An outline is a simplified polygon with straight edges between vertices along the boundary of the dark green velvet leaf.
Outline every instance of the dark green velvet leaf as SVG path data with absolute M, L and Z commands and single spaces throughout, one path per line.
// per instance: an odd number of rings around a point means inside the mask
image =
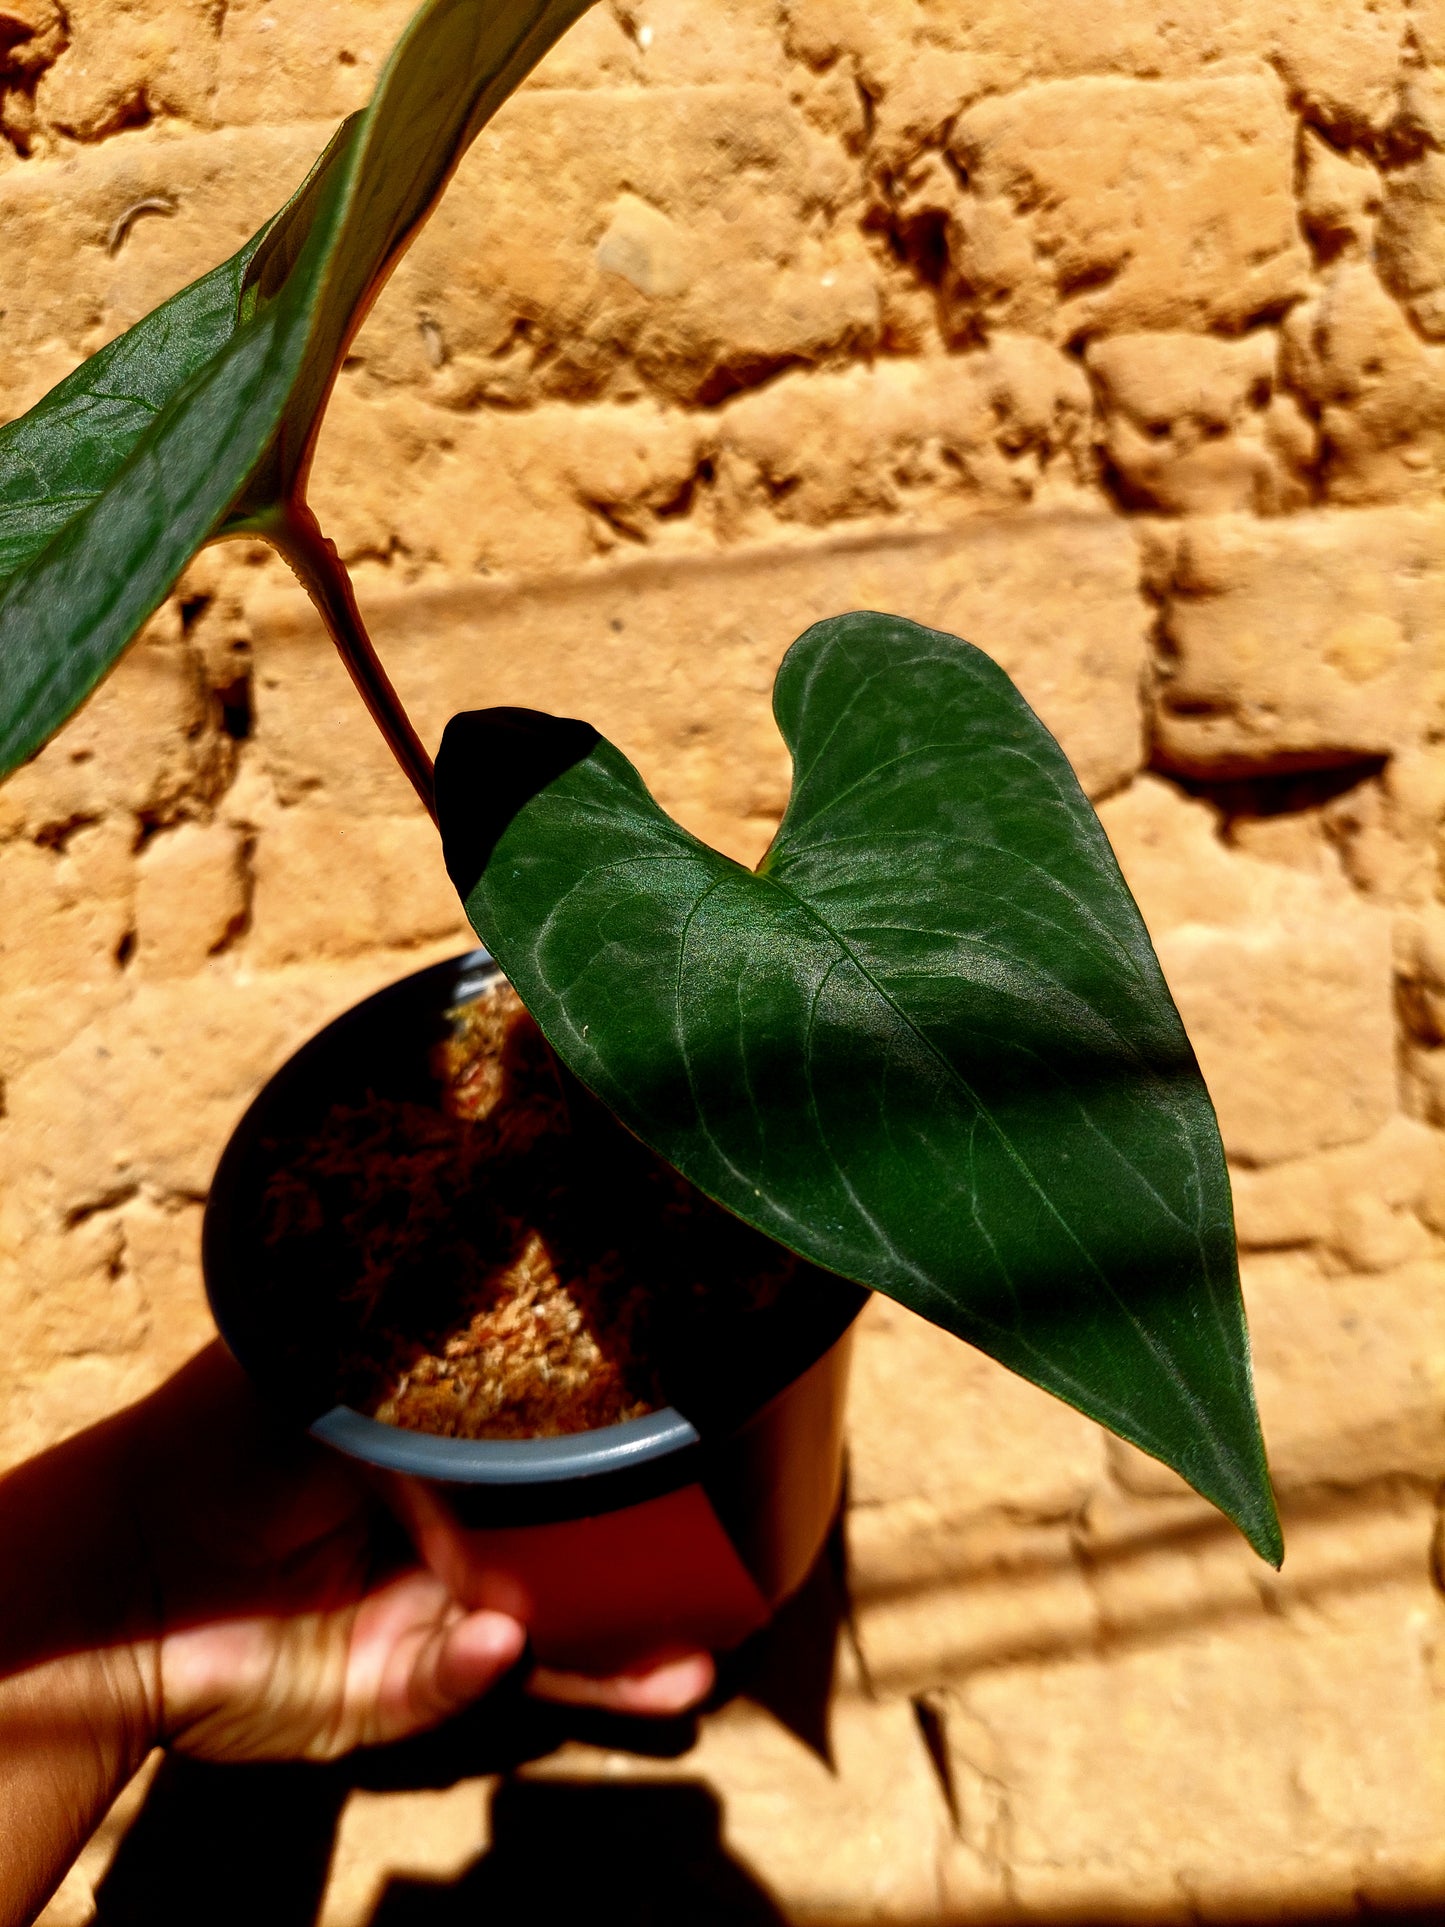
M 895 618 L 863 613 L 818 624 L 791 649 L 778 676 L 774 709 L 795 763 L 791 800 L 772 849 L 753 874 L 694 839 L 660 810 L 627 760 L 585 725 L 519 711 L 482 711 L 452 721 L 438 763 L 438 801 L 449 866 L 473 921 L 563 1059 L 639 1135 L 715 1199 L 815 1262 L 891 1295 L 1175 1467 L 1276 1561 L 1281 1544 L 1254 1406 L 1225 1165 L 1212 1107 L 1144 928 L 1096 817 L 1057 744 L 992 660 L 965 643 Z
M 26 415 L 0 429 L 0 583 L 12 576 L 41 551 L 61 529 L 102 492 L 175 394 L 232 337 L 244 272 L 261 239 L 259 234 L 236 256 L 158 308 L 79 367 Z
M 344 354 L 391 269 L 437 201 L 474 138 L 552 45 L 593 4 L 593 0 L 429 0 L 416 14 L 390 57 L 371 105 L 359 122 L 338 229 L 313 290 L 308 340 L 274 445 L 237 506 L 238 517 L 262 513 L 301 486 L 327 399 Z M 246 281 L 264 296 L 280 281 L 285 285 L 305 223 L 295 218 L 277 223 L 250 268 Z
M 88 695 L 166 595 L 192 554 L 217 532 L 268 528 L 303 484 L 320 417 L 348 342 L 407 240 L 428 213 L 470 141 L 518 82 L 592 0 L 427 0 L 395 49 L 368 110 L 345 123 L 298 194 L 247 248 L 93 357 L 23 418 L 0 431 L 0 776 L 34 753 Z
M 190 288 L 74 373 L 0 439 L 7 549 L 20 563 L 0 586 L 0 775 L 41 747 L 101 680 L 226 513 L 239 487 L 265 453 L 284 408 L 307 335 L 306 285 L 299 271 L 272 303 L 238 326 L 237 306 L 245 271 L 258 245 L 254 241 L 234 260 Z M 333 215 L 342 178 L 333 166 L 326 181 L 328 209 Z M 326 229 L 314 227 L 305 267 L 324 251 Z

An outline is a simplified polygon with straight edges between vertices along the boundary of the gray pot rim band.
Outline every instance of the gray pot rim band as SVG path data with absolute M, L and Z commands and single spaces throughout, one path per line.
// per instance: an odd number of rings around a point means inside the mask
M 447 1482 L 510 1486 L 540 1485 L 629 1471 L 700 1444 L 700 1434 L 675 1407 L 597 1430 L 559 1437 L 517 1440 L 456 1439 L 412 1431 L 369 1417 L 346 1405 L 337 1405 L 309 1427 L 312 1436 L 358 1460 L 388 1471 Z

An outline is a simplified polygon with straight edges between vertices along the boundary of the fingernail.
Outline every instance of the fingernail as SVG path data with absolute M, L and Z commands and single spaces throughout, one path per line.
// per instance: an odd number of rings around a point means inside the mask
M 638 1684 L 645 1686 L 647 1701 L 660 1709 L 679 1710 L 692 1705 L 707 1695 L 715 1676 L 714 1664 L 708 1655 L 696 1654 L 665 1662 Z
M 489 1610 L 480 1610 L 468 1616 L 459 1629 L 463 1634 L 467 1644 L 478 1657 L 485 1657 L 500 1663 L 511 1664 L 520 1656 L 526 1645 L 527 1630 L 519 1621 L 508 1615 Z

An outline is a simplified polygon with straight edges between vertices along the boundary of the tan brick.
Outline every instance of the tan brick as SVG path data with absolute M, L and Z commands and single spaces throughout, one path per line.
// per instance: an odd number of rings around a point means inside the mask
M 1389 286 L 1400 295 L 1417 324 L 1435 341 L 1445 336 L 1445 257 L 1437 236 L 1445 200 L 1445 170 L 1438 155 L 1429 154 L 1392 181 L 1384 208 L 1379 245 L 1382 271 Z
M 1405 747 L 1375 772 L 1357 769 L 1279 779 L 1268 777 L 1220 789 L 1226 841 L 1235 850 L 1337 882 L 1344 875 L 1359 892 L 1399 909 L 1405 922 L 1433 899 L 1440 873 L 1434 842 L 1445 813 L 1445 758 L 1430 742 Z
M 104 1012 L 52 1055 L 14 1078 L 7 1087 L 9 1142 L 26 1144 L 27 1181 L 52 1201 L 57 1214 L 82 1210 L 142 1186 L 156 1194 L 202 1197 L 230 1130 L 259 1086 L 314 1030 L 370 991 L 459 947 L 453 939 L 402 954 L 375 951 L 348 964 L 313 964 L 272 974 L 226 968 L 225 958 L 194 977 L 137 985 L 125 1001 Z
M 1096 1647 L 1120 1649 L 1258 1621 L 1276 1600 L 1275 1578 L 1232 1524 L 1189 1488 L 1177 1474 L 1120 1440 L 1108 1441 L 1117 1484 L 1094 1498 L 1075 1533 L 1075 1555 L 1085 1578 L 1094 1615 Z M 1285 1494 L 1282 1513 L 1286 1563 L 1293 1581 L 1298 1563 L 1299 1523 Z M 1419 1543 L 1418 1503 L 1412 1513 L 1411 1530 Z
M 79 1359 L 120 1359 L 141 1354 L 151 1333 L 148 1307 L 140 1281 L 126 1263 L 124 1230 L 116 1213 L 102 1211 L 67 1228 L 27 1241 L 22 1260 L 46 1278 L 46 1293 L 32 1296 L 28 1320 L 6 1320 L 13 1346 L 12 1367 L 43 1371 L 49 1364 Z
M 63 843 L 68 833 L 115 813 L 163 821 L 174 815 L 187 792 L 206 791 L 223 772 L 214 735 L 207 729 L 208 705 L 198 666 L 180 642 L 173 610 L 166 608 L 84 706 L 35 758 L 11 775 L 0 790 L 0 837 L 25 836 L 52 845 Z
M 1398 111 L 1398 88 L 1416 15 L 1410 0 L 1363 0 L 1362 4 L 1323 7 L 1318 0 L 1288 0 L 1281 6 L 1267 0 L 1247 0 L 1236 13 L 1241 40 L 1265 45 L 1291 90 L 1317 119 L 1345 140 L 1385 130 Z
M 58 1049 L 86 1023 L 118 1001 L 124 992 L 120 953 L 133 921 L 131 854 L 133 832 L 126 822 L 113 820 L 77 830 L 59 850 L 21 839 L 4 846 L 0 881 L 0 1076 L 13 1077 L 24 1065 Z
M 443 1790 L 426 1788 L 385 1795 L 358 1789 L 352 1793 L 340 1817 L 323 1904 L 314 1927 L 368 1927 L 388 1888 L 406 1883 L 446 1886 L 460 1879 L 490 1844 L 489 1805 L 495 1782 L 469 1778 Z
M 1038 85 L 982 102 L 960 116 L 950 147 L 968 177 L 968 193 L 954 209 L 951 248 L 963 309 L 992 324 L 1041 332 L 1067 342 L 1110 331 L 1238 326 L 1302 293 L 1307 261 L 1298 239 L 1292 192 L 1293 132 L 1281 91 L 1261 76 L 1244 74 L 1182 82 L 1087 79 Z
M 586 717 L 635 759 L 667 809 L 731 854 L 759 858 L 787 798 L 787 761 L 771 722 L 768 699 L 776 664 L 810 622 L 852 608 L 880 608 L 961 634 L 999 659 L 1059 738 L 1088 790 L 1116 787 L 1141 758 L 1138 689 L 1147 613 L 1136 592 L 1137 558 L 1129 535 L 1104 517 L 1050 514 L 1023 523 L 982 519 L 949 533 L 751 551 L 714 558 L 643 559 L 605 572 L 587 569 L 535 584 L 460 584 L 400 592 L 363 574 L 361 601 L 386 659 L 428 742 L 457 710 L 504 702 Z M 404 807 L 405 785 L 360 712 L 339 663 L 298 594 L 256 597 L 258 744 L 283 801 L 318 791 L 330 807 L 388 814 Z
M 1431 66 L 1437 67 L 1445 63 L 1445 0 L 1416 0 L 1411 16 L 1411 21 L 1422 55 Z
M 279 814 L 263 829 L 256 846 L 249 957 L 267 967 L 325 957 L 346 958 L 379 948 L 410 945 L 449 937 L 464 948 L 468 934 L 464 914 L 444 867 L 436 829 L 420 812 L 406 817 L 344 815 L 310 802 Z
M 1315 298 L 1296 309 L 1286 321 L 1284 367 L 1288 379 L 1319 417 L 1323 435 L 1323 474 L 1330 498 L 1351 504 L 1434 497 L 1445 474 L 1445 351 L 1422 343 L 1403 310 L 1389 297 L 1366 260 L 1343 259 Z
M 1236 1222 L 1241 1246 L 1250 1249 L 1291 1248 L 1317 1243 L 1335 1252 L 1348 1269 L 1367 1272 L 1385 1271 L 1429 1254 L 1430 1242 L 1419 1215 L 1445 1173 L 1445 1139 L 1419 1122 L 1397 1115 L 1373 1138 L 1359 1144 L 1258 1169 L 1239 1168 L 1232 1175 Z
M 1407 1047 L 1403 1054 L 1402 1081 L 1405 1088 L 1407 1108 L 1436 1129 L 1445 1128 L 1445 1052 L 1438 1047 Z M 1432 1225 L 1443 1222 L 1440 1197 L 1437 1192 L 1430 1208 Z
M 1300 209 L 1303 225 L 1318 250 L 1328 258 L 1343 252 L 1370 254 L 1385 191 L 1378 171 L 1360 155 L 1342 153 L 1308 126 L 1302 132 L 1301 155 Z
M 325 431 L 313 499 L 329 533 L 347 556 L 403 552 L 410 561 L 484 573 L 555 570 L 638 544 L 671 553 L 712 551 L 719 541 L 767 540 L 780 523 L 819 527 L 859 519 L 951 520 L 962 509 L 1079 503 L 1091 473 L 1088 387 L 1075 363 L 1035 338 L 1002 336 L 976 354 L 857 365 L 843 372 L 793 373 L 739 397 L 711 416 L 641 402 L 458 414 L 402 394 L 379 396 L 364 382 L 344 382 Z
M 1169 929 L 1193 922 L 1242 927 L 1267 920 L 1276 891 L 1298 898 L 1298 883 L 1253 860 L 1240 860 L 1223 842 L 1219 814 L 1209 802 L 1190 796 L 1163 778 L 1147 773 L 1099 806 L 1100 819 L 1145 921 L 1156 940 Z
M 947 1517 L 1000 1508 L 1044 1518 L 1064 1517 L 1078 1509 L 1103 1474 L 1101 1435 L 1093 1423 L 995 1363 L 984 1354 L 881 1295 L 873 1297 L 859 1325 L 853 1366 L 853 1417 L 849 1432 L 850 1494 L 855 1505 L 873 1506 L 923 1499 Z
M 1002 1669 L 979 1676 L 957 1695 L 960 1769 L 1000 1785 L 1007 1818 L 1006 1855 L 1013 1898 L 1026 1911 L 1182 1920 L 1208 1913 L 1272 1911 L 1285 1895 L 1295 1908 L 1351 1906 L 1357 1894 L 1386 1896 L 1440 1879 L 1441 1713 L 1431 1689 L 1430 1649 L 1436 1616 L 1421 1558 L 1414 1580 L 1341 1597 L 1327 1617 L 1218 1628 L 1108 1658 Z
M 202 1207 L 197 1201 L 171 1198 L 159 1203 L 139 1195 L 118 1212 L 124 1239 L 123 1260 L 146 1306 L 148 1326 L 147 1358 L 159 1379 L 173 1371 L 213 1338 L 214 1327 L 205 1297 L 200 1262 Z
M 151 1390 L 215 1335 L 201 1281 L 199 1258 L 200 1207 L 192 1201 L 151 1202 L 122 1180 L 115 1186 L 116 1203 L 104 1203 L 71 1224 L 34 1198 L 0 1225 L 0 1311 L 7 1339 L 7 1398 L 0 1419 L 0 1466 L 10 1466 Z
M 1302 910 L 1297 920 L 1255 931 L 1186 924 L 1157 938 L 1160 961 L 1182 1014 L 1219 1114 L 1226 1150 L 1242 1160 L 1264 1163 L 1362 1139 L 1381 1127 L 1396 1107 L 1395 1080 L 1390 1059 L 1393 1013 L 1388 923 L 1377 913 L 1324 899 Z
M 106 4 L 105 0 L 66 0 L 67 47 L 39 78 L 35 101 L 39 126 L 47 135 L 92 141 L 159 114 L 191 119 L 203 117 L 214 78 L 217 42 L 214 11 L 201 0 L 134 0 L 124 8 Z
M 1354 1153 L 1356 1146 L 1346 1152 L 1299 1158 L 1259 1168 L 1237 1167 L 1230 1172 L 1238 1244 L 1244 1250 L 1286 1249 L 1307 1246 L 1321 1240 L 1332 1218 L 1331 1159 Z
M 774 519 L 820 526 L 864 516 L 947 511 L 951 503 L 1007 508 L 1037 500 L 1076 499 L 1087 478 L 1088 388 L 1075 363 L 1035 339 L 999 336 L 980 353 L 937 359 L 885 360 L 868 367 L 784 379 L 730 403 L 718 423 L 724 487 L 731 496 L 729 534 L 761 534 Z
M 1236 341 L 1185 334 L 1119 335 L 1092 344 L 1086 361 L 1105 408 L 1103 451 L 1127 504 L 1177 514 L 1249 510 L 1269 514 L 1301 507 L 1310 499 L 1306 473 L 1315 456 L 1316 433 L 1291 398 L 1276 392 L 1276 342 L 1269 332 L 1256 332 Z
M 1445 1468 L 1445 1268 L 1437 1257 L 1374 1276 L 1330 1276 L 1309 1254 L 1280 1252 L 1249 1258 L 1243 1268 L 1259 1401 L 1274 1475 L 1284 1485 L 1327 1480 L 1350 1482 L 1399 1473 L 1437 1479 Z
M 1267 1164 L 1371 1137 L 1395 1111 L 1392 925 L 1387 914 L 1360 901 L 1342 884 L 1229 852 L 1215 837 L 1211 812 L 1152 779 L 1105 805 L 1102 815 L 1125 875 L 1141 907 L 1218 1112 L 1226 1150 L 1243 1163 Z
M 184 823 L 151 839 L 142 854 L 136 870 L 136 965 L 149 976 L 183 975 L 203 966 L 206 959 L 239 933 L 248 911 L 249 889 L 243 838 L 228 824 Z
M 1409 1028 L 1419 1040 L 1432 1046 L 1445 1042 L 1445 904 L 1432 902 L 1400 917 L 1396 926 L 1396 958 L 1401 985 L 1407 996 L 1406 1018 Z
M 169 1372 L 145 1349 L 120 1354 L 83 1349 L 72 1357 L 52 1357 L 41 1369 L 30 1372 L 19 1369 L 8 1383 L 6 1408 L 0 1415 L 0 1467 L 6 1470 L 151 1393 Z
M 937 1904 L 938 1864 L 949 1833 L 949 1819 L 935 1774 L 921 1742 L 911 1706 L 899 1701 L 874 1704 L 855 1693 L 845 1693 L 836 1704 L 831 1730 L 836 1769 L 832 1772 L 775 1723 L 739 1718 L 714 1722 L 696 1760 L 726 1795 L 724 1839 L 768 1892 L 786 1895 L 790 1916 L 801 1923 L 833 1924 L 911 1923 L 928 1918 Z
M 1162 586 L 1166 648 L 1157 706 L 1157 755 L 1164 766 L 1189 775 L 1221 777 L 1346 764 L 1412 746 L 1429 730 L 1445 695 L 1445 676 L 1436 642 L 1445 614 L 1445 574 L 1440 559 L 1445 520 L 1437 511 L 1380 509 L 1344 515 L 1312 512 L 1261 524 L 1234 517 L 1188 525 Z
M 161 1205 L 121 1188 L 115 1205 L 104 1205 L 72 1222 L 33 1222 L 17 1248 L 0 1232 L 0 1261 L 10 1273 L 12 1303 L 6 1307 L 12 1369 L 20 1376 L 43 1380 L 50 1365 L 79 1360 L 138 1360 L 157 1383 L 215 1335 L 202 1288 L 199 1260 L 200 1207 L 177 1199 Z M 45 1291 L 34 1291 L 33 1280 L 44 1275 Z
M 1436 891 L 1442 873 L 1434 845 L 1445 810 L 1445 756 L 1429 741 L 1415 747 L 1406 747 L 1392 757 L 1376 777 L 1351 785 L 1318 815 L 1352 883 L 1362 891 L 1401 908 L 1427 903 Z
M 623 80 L 623 50 L 627 56 L 626 78 L 649 87 L 670 87 L 769 80 L 785 87 L 793 77 L 785 64 L 778 11 L 769 0 L 632 0 L 626 9 L 597 8 L 573 29 L 540 71 L 539 85 L 595 85 L 599 60 L 607 77 Z M 593 50 L 588 67 L 583 67 L 584 31 L 589 29 Z
M 1338 883 L 1343 875 L 1351 874 L 1339 842 L 1330 833 L 1330 818 L 1323 808 L 1305 806 L 1256 815 L 1242 812 L 1227 819 L 1226 838 L 1229 848 L 1267 863 L 1276 864 Z
M 670 549 L 712 547 L 715 531 L 697 470 L 717 447 L 713 421 L 643 402 L 574 407 L 556 403 L 520 411 L 452 412 L 418 400 L 412 393 L 370 395 L 344 381 L 323 435 L 313 500 L 326 530 L 347 558 L 403 552 L 412 566 L 436 562 L 458 573 L 539 572 L 565 568 L 637 543 Z
M 49 66 L 63 49 L 66 38 L 66 21 L 55 0 L 11 0 L 7 72 L 19 74 L 29 79 Z
M 872 1686 L 881 1694 L 917 1693 L 1021 1657 L 1087 1651 L 1098 1632 L 1094 1602 L 1074 1552 L 1074 1526 L 1067 1522 L 1031 1525 L 950 1518 L 929 1502 L 916 1500 L 856 1509 L 849 1516 L 850 1589 L 855 1637 Z
M 878 118 L 886 134 L 898 95 L 910 98 L 909 80 L 925 61 L 942 71 L 940 55 L 952 57 L 953 97 L 939 93 L 938 124 L 982 93 L 1007 93 L 1032 80 L 1112 74 L 1180 79 L 1221 64 L 1270 61 L 1317 118 L 1345 133 L 1384 128 L 1394 115 L 1400 64 L 1411 14 L 1405 0 L 1331 6 L 1312 0 L 1229 0 L 1181 13 L 1166 0 L 1129 0 L 1129 4 L 1060 9 L 1048 0 L 986 0 L 964 11 L 834 0 L 794 0 L 789 11 L 792 44 L 805 59 L 820 64 L 841 52 L 855 60 L 879 95 Z
M 9 258 L 28 262 L 26 275 L 8 280 L 0 331 L 0 410 L 7 418 L 26 409 L 81 359 L 234 251 L 279 207 L 303 177 L 333 129 L 321 119 L 296 126 L 216 132 L 157 139 L 148 131 L 136 131 L 0 174 L 0 222 Z M 174 206 L 174 213 L 146 212 L 120 234 L 115 223 L 145 200 Z
M 263 123 L 280 126 L 291 120 L 337 120 L 367 103 L 385 58 L 415 9 L 411 0 L 311 0 L 302 8 L 272 0 L 230 0 L 220 18 L 211 113 L 219 124 L 229 126 Z
M 879 331 L 876 271 L 851 209 L 859 183 L 834 144 L 812 130 L 778 92 L 756 85 L 648 89 L 640 92 L 532 90 L 514 99 L 480 138 L 433 222 L 401 269 L 354 348 L 367 379 L 407 383 L 455 408 L 558 396 L 631 398 L 644 389 L 674 400 L 716 399 L 772 370 L 874 345 Z
M 1117 1440 L 1109 1441 L 1120 1484 L 1092 1503 L 1078 1533 L 1078 1552 L 1098 1615 L 1100 1638 L 1119 1648 L 1208 1632 L 1249 1634 L 1267 1614 L 1299 1621 L 1313 1614 L 1325 1622 L 1352 1593 L 1419 1582 L 1432 1538 L 1431 1501 L 1415 1481 L 1388 1477 L 1351 1484 L 1289 1486 L 1275 1479 L 1286 1556 L 1280 1571 L 1269 1570 L 1232 1526 L 1165 1468 Z

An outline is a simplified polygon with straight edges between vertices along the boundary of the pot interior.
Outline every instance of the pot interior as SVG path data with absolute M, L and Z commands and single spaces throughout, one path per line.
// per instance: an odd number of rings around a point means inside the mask
M 314 1130 L 338 1102 L 360 1104 L 371 1094 L 429 1105 L 439 1103 L 431 1052 L 449 1034 L 449 1012 L 495 984 L 501 973 L 486 951 L 478 950 L 410 976 L 367 999 L 320 1032 L 277 1073 L 250 1107 L 222 1157 L 206 1212 L 202 1255 L 211 1305 L 224 1338 L 267 1396 L 321 1437 L 353 1457 L 390 1470 L 467 1483 L 535 1486 L 627 1470 L 693 1453 L 700 1441 L 731 1434 L 831 1347 L 852 1322 L 868 1294 L 852 1283 L 803 1266 L 808 1288 L 794 1294 L 798 1315 L 768 1316 L 767 1343 L 749 1352 L 727 1399 L 679 1403 L 621 1423 L 559 1437 L 515 1439 L 442 1437 L 383 1422 L 338 1400 L 336 1384 L 318 1357 L 298 1358 L 286 1325 L 285 1296 L 270 1287 L 277 1263 L 265 1240 L 263 1201 L 278 1159 L 277 1144 Z

